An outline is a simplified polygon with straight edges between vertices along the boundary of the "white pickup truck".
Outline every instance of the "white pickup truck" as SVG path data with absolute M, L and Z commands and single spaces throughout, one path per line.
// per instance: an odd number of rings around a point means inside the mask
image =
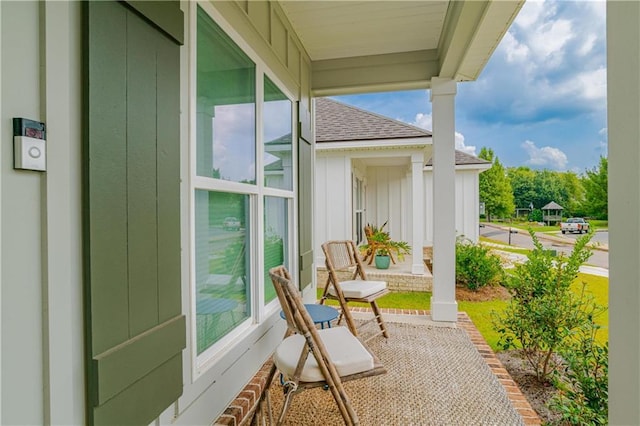
M 582 218 L 568 218 L 567 220 L 561 223 L 561 230 L 562 234 L 569 233 L 577 232 L 581 234 L 589 232 L 589 223 Z

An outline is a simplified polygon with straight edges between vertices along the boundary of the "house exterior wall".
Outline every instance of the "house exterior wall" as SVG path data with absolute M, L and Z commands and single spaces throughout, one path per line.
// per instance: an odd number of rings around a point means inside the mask
M 411 184 L 411 172 L 408 166 L 366 166 L 362 161 L 351 158 L 361 154 L 346 151 L 336 152 L 326 152 L 318 151 L 316 163 L 316 189 L 315 193 L 317 209 L 315 225 L 316 239 L 316 265 L 324 265 L 324 257 L 320 247 L 323 242 L 332 239 L 353 239 L 353 225 L 351 192 L 352 188 L 352 173 L 366 181 L 366 210 L 364 222 L 381 225 L 388 220 L 387 228 L 392 238 L 410 242 L 412 233 Z M 455 174 L 456 196 L 456 232 L 475 242 L 479 239 L 478 223 L 479 207 L 478 169 L 458 169 Z M 438 207 L 433 205 L 432 170 L 424 170 L 425 206 L 425 225 L 424 246 L 433 246 L 433 218 L 432 209 Z
M 315 169 L 316 177 L 315 204 L 317 213 L 314 219 L 314 230 L 316 234 L 315 255 L 317 265 L 324 265 L 324 256 L 320 245 L 329 240 L 352 239 L 352 220 L 351 213 L 352 209 L 351 190 L 352 183 L 351 170 L 351 162 L 349 158 L 338 155 L 329 156 L 317 156 Z M 322 263 L 317 263 L 319 258 Z
M 463 235 L 472 241 L 477 242 L 479 237 L 478 223 L 479 213 L 479 186 L 479 170 L 456 170 L 455 175 L 455 201 L 456 205 L 455 214 L 456 235 Z M 425 171 L 425 185 L 426 193 L 425 210 L 427 214 L 425 233 L 425 246 L 433 246 L 433 214 L 428 214 L 438 207 L 433 204 L 433 189 L 432 180 L 433 176 L 431 171 Z
M 410 231 L 403 223 L 406 219 L 406 211 L 411 209 L 410 193 L 403 192 L 403 184 L 407 181 L 406 167 L 368 167 L 367 172 L 368 180 L 369 184 L 367 190 L 367 209 L 365 217 L 365 223 L 370 223 L 379 226 L 387 222 L 386 230 L 388 231 L 392 239 L 397 240 L 410 241 L 410 232 L 405 235 L 403 231 Z
M 0 123 L 2 144 L 0 148 L 1 250 L 1 286 L 2 342 L 0 424 L 84 424 L 84 384 L 81 271 L 80 174 L 80 6 L 76 2 L 1 2 L 0 7 L 1 57 L 2 61 Z M 13 170 L 12 117 L 20 117 L 47 122 L 47 172 Z
M 0 128 L 2 144 L 0 148 L 0 246 L 1 379 L 0 424 L 85 424 L 85 391 L 81 199 L 82 169 L 81 157 L 82 39 L 80 2 L 0 2 L 1 78 Z M 209 424 L 216 420 L 269 356 L 284 334 L 284 323 L 274 311 L 248 334 L 210 361 L 201 374 L 196 373 L 189 353 L 194 343 L 189 339 L 183 357 L 183 394 L 153 424 Z M 262 67 L 312 112 L 310 89 L 310 61 L 277 4 L 257 2 L 212 2 L 215 17 L 242 46 L 247 46 L 260 57 Z M 191 315 L 188 236 L 191 224 L 186 182 L 189 155 L 188 138 L 189 84 L 187 77 L 193 22 L 189 9 L 196 5 L 186 1 L 181 4 L 185 14 L 185 45 L 182 49 L 182 116 L 181 144 L 182 166 L 181 209 L 183 314 Z M 22 117 L 44 122 L 47 126 L 47 172 L 13 170 L 12 117 Z M 308 286 L 306 292 L 315 296 L 315 286 Z

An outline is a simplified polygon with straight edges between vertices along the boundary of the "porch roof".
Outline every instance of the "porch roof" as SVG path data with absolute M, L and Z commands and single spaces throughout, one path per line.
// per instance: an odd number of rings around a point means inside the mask
M 429 88 L 433 76 L 458 81 L 469 81 L 477 78 L 523 4 L 524 0 L 482 2 L 469 0 L 423 2 L 409 1 L 339 1 L 280 1 L 279 5 L 297 34 L 312 62 L 312 92 L 315 97 L 339 94 Z

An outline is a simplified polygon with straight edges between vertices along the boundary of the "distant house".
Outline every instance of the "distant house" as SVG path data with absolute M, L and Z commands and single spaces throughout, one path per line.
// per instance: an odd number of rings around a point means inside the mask
M 415 227 L 421 227 L 422 246 L 433 246 L 433 203 L 432 135 L 429 131 L 327 98 L 317 98 L 316 103 L 316 134 L 315 193 L 316 209 L 315 228 L 317 265 L 324 265 L 320 243 L 332 239 L 352 239 L 360 243 L 364 240 L 363 227 L 368 223 L 380 225 L 386 222 L 392 238 L 412 243 Z M 455 151 L 455 221 L 457 233 L 477 242 L 478 235 L 479 199 L 478 174 L 491 167 L 491 163 L 461 151 Z M 413 247 L 413 252 L 418 254 L 412 268 L 416 274 L 422 271 L 422 247 Z M 422 198 L 414 215 L 413 197 Z M 419 178 L 413 176 L 417 171 Z

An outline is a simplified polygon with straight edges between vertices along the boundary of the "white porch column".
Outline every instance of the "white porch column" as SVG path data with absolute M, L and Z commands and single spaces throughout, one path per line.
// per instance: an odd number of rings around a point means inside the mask
M 433 212 L 434 223 L 433 244 L 433 293 L 431 301 L 431 314 L 434 321 L 457 321 L 457 303 L 455 299 L 455 241 L 456 237 L 455 222 L 455 107 L 456 82 L 450 79 L 434 78 L 431 81 L 431 90 L 433 137 Z
M 412 220 L 412 265 L 411 270 L 412 274 L 421 275 L 425 273 L 423 255 L 425 214 L 424 209 L 424 165 L 424 156 L 421 152 L 420 154 L 412 154 L 411 160 L 412 164 Z
M 640 270 L 638 264 L 640 257 L 640 221 L 637 213 L 640 208 L 640 171 L 638 167 L 640 156 L 640 125 L 637 118 L 640 113 L 640 62 L 638 56 L 640 49 L 640 32 L 638 25 L 640 14 L 640 3 L 608 1 L 606 14 L 607 24 L 607 77 L 609 165 L 608 171 L 609 215 L 609 366 L 609 423 L 613 425 L 635 425 L 640 424 L 640 346 Z

